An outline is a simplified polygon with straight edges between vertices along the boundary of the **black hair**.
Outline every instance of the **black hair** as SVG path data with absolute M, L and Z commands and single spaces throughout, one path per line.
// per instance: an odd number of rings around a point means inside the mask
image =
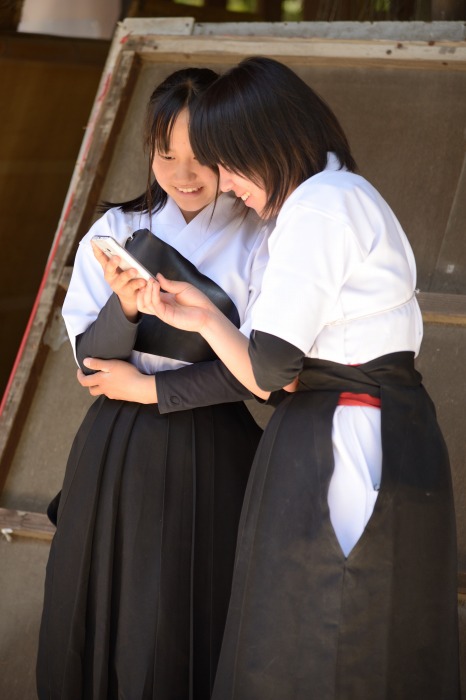
M 323 99 L 286 65 L 268 57 L 249 57 L 222 74 L 200 98 L 191 113 L 190 124 L 190 138 L 194 153 L 201 164 L 212 166 L 219 165 L 234 173 L 242 175 L 265 189 L 267 200 L 262 216 L 273 216 L 279 211 L 290 191 L 310 177 L 325 169 L 329 150 L 334 152 L 343 166 L 354 172 L 357 168 L 344 132 L 333 112 Z
M 168 195 L 153 177 L 152 166 L 156 150 L 169 151 L 171 135 L 175 121 L 182 110 L 186 108 L 190 113 L 199 96 L 218 78 L 218 74 L 208 68 L 197 68 L 193 67 L 179 70 L 174 72 L 155 88 L 151 95 L 147 106 L 144 129 L 144 143 L 147 156 L 147 179 L 145 192 L 135 198 L 124 202 L 103 202 L 99 208 L 100 212 L 104 212 L 112 207 L 118 207 L 124 212 L 154 213 L 160 210 L 165 206 Z M 215 164 L 212 168 L 216 170 Z

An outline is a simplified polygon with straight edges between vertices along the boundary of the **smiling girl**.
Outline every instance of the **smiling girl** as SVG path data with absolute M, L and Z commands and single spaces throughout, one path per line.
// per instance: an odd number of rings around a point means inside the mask
M 93 235 L 111 235 L 124 245 L 142 245 L 142 262 L 155 273 L 167 258 L 198 277 L 203 289 L 217 298 L 243 333 L 250 333 L 249 311 L 258 295 L 267 256 L 265 242 L 267 229 L 256 214 L 227 194 L 218 195 L 218 172 L 199 163 L 193 155 L 188 133 L 189 114 L 198 97 L 218 76 L 208 69 L 188 69 L 175 72 L 153 91 L 148 108 L 148 183 L 144 195 L 108 209 L 81 241 L 62 312 L 79 367 L 78 377 L 96 399 L 78 431 L 70 453 L 61 494 L 49 511 L 53 518 L 59 500 L 57 527 L 47 568 L 37 670 L 39 699 L 88 700 L 123 698 L 130 700 L 208 700 L 212 689 L 230 593 L 238 519 L 252 459 L 261 433 L 242 400 L 253 396 L 220 364 L 200 336 L 192 343 L 192 334 L 171 335 L 171 328 L 137 312 L 136 295 L 145 285 L 134 270 L 120 271 L 118 257 L 108 258 L 91 244 Z

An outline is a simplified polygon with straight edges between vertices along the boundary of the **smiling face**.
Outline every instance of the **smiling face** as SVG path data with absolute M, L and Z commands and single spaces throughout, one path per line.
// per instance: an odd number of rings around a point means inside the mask
M 267 200 L 265 188 L 259 186 L 248 179 L 225 169 L 225 168 L 219 165 L 220 185 L 220 189 L 224 192 L 233 191 L 236 196 L 243 200 L 246 206 L 254 209 L 259 216 L 262 216 Z
M 174 123 L 171 135 L 169 152 L 160 151 L 156 149 L 152 165 L 154 175 L 159 185 L 168 195 L 172 197 L 180 209 L 186 221 L 190 221 L 204 208 L 214 200 L 217 189 L 217 176 L 210 168 L 200 165 L 194 156 L 189 139 L 188 124 L 189 117 L 188 112 L 185 108 L 179 114 Z

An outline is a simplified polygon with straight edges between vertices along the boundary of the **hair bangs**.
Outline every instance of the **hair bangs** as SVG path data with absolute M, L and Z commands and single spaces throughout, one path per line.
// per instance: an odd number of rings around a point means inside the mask
M 256 171 L 251 165 L 251 158 L 248 152 L 252 137 L 247 119 L 243 119 L 234 96 L 223 103 L 221 77 L 200 99 L 195 106 L 190 117 L 190 138 L 194 154 L 201 164 L 211 167 L 220 166 L 231 172 L 244 175 L 253 181 L 259 184 L 260 180 Z
M 177 108 L 170 104 L 171 109 L 164 110 L 160 111 L 157 117 L 152 135 L 153 140 L 154 152 L 157 151 L 161 153 L 168 153 L 171 147 L 171 136 L 175 122 L 180 113 L 184 109 L 184 105 Z

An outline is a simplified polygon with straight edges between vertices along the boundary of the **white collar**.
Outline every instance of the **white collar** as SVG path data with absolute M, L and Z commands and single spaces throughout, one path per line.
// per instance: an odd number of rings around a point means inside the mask
M 155 235 L 176 248 L 184 251 L 184 255 L 189 258 L 213 235 L 225 229 L 235 216 L 234 206 L 237 202 L 237 198 L 226 193 L 221 193 L 215 202 L 211 203 L 201 211 L 187 224 L 178 206 L 172 198 L 168 196 L 166 204 L 157 214 L 153 215 L 151 229 Z

